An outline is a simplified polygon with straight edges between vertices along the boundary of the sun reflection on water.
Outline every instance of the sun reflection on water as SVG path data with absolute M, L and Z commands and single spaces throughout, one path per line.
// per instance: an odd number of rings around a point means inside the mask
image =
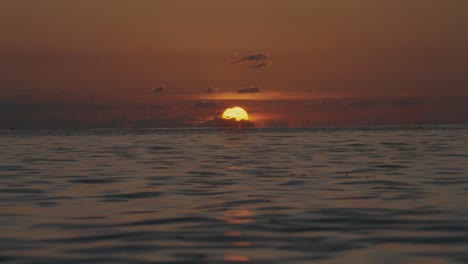
M 230 210 L 225 212 L 223 216 L 218 218 L 217 219 L 233 225 L 250 223 L 254 220 L 250 217 L 254 215 L 251 211 L 247 210 Z
M 234 262 L 247 262 L 249 261 L 249 257 L 248 256 L 238 255 L 226 255 L 224 258 L 225 261 Z
M 223 213 L 223 216 L 218 218 L 218 219 L 223 221 L 230 225 L 238 226 L 239 225 L 251 223 L 253 222 L 253 217 L 255 214 L 251 211 L 247 209 L 240 209 L 236 210 L 228 210 Z M 232 247 L 237 249 L 242 248 L 247 248 L 252 247 L 253 243 L 244 239 L 241 232 L 237 231 L 224 231 L 224 236 L 232 240 L 231 245 Z M 242 254 L 225 254 L 224 260 L 228 262 L 249 262 L 250 260 L 249 256 Z

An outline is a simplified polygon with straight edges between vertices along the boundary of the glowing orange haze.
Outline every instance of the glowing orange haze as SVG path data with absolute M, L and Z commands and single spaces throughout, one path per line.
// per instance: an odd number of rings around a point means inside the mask
M 352 0 L 339 2 L 326 0 L 255 0 L 247 1 L 225 0 L 172 1 L 164 0 L 140 0 L 134 3 L 122 0 L 84 1 L 66 1 L 54 0 L 26 1 L 4 0 L 0 9 L 0 59 L 0 121 L 3 126 L 109 126 L 162 126 L 198 124 L 221 114 L 224 109 L 237 105 L 248 109 L 252 122 L 271 125 L 300 125 L 458 123 L 467 121 L 468 112 L 466 108 L 468 60 L 468 1 L 448 0 Z

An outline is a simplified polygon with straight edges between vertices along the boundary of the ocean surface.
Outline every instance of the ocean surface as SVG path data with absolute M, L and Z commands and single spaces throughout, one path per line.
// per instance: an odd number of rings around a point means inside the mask
M 279 129 L 226 130 L 212 129 L 98 130 L 30 131 L 0 131 L 0 263 L 315 263 L 468 263 L 468 126 L 423 126 L 418 127 Z

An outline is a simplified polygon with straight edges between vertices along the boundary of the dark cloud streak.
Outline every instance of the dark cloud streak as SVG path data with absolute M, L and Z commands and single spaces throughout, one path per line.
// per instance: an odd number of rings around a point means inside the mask
M 250 66 L 250 68 L 262 68 L 268 66 L 272 64 L 273 63 L 269 61 L 267 62 L 263 62 Z
M 153 89 L 153 93 L 161 93 L 166 91 L 168 89 L 164 86 L 160 86 L 158 87 Z
M 256 53 L 244 56 L 240 58 L 233 61 L 232 60 L 232 64 L 244 65 L 248 67 L 249 68 L 262 68 L 268 66 L 272 64 L 272 57 L 270 54 L 262 52 L 258 52 L 260 53 Z
M 257 93 L 261 92 L 261 89 L 258 87 L 247 87 L 249 88 L 244 88 L 237 90 L 238 95 L 239 94 L 252 93 Z
M 213 87 L 211 87 L 205 90 L 207 93 L 214 93 L 218 92 L 218 89 Z

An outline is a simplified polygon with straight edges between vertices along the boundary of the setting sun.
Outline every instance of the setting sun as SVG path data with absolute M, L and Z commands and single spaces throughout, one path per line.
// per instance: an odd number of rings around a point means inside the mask
M 243 120 L 248 121 L 249 119 L 248 113 L 242 108 L 240 107 L 232 107 L 234 108 L 229 108 L 225 110 L 222 116 L 223 119 L 236 119 L 234 120 L 239 121 Z

